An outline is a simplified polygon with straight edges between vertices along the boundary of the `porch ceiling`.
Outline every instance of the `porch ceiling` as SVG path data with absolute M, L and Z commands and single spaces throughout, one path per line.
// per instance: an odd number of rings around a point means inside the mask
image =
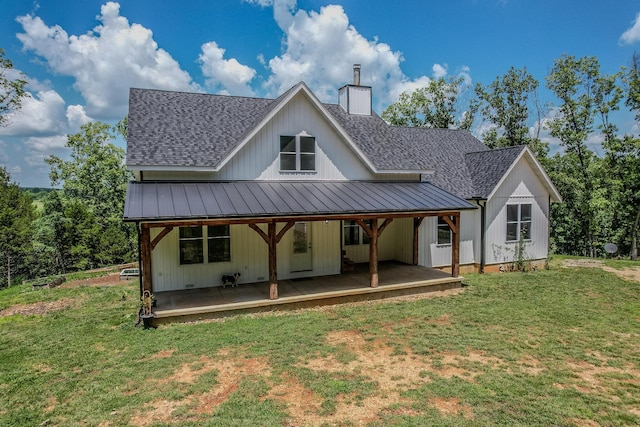
M 427 182 L 296 182 L 270 181 L 206 182 L 143 182 L 129 182 L 124 211 L 124 221 L 133 221 L 190 220 L 228 218 L 327 216 L 361 214 L 403 213 L 433 211 L 456 211 L 476 208 L 472 204 Z

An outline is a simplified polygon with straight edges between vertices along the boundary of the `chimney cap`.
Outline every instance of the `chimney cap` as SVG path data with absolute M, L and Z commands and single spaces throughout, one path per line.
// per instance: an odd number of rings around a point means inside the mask
M 361 85 L 360 84 L 360 75 L 361 65 L 359 64 L 355 64 L 353 65 L 354 79 L 353 84 L 357 86 Z

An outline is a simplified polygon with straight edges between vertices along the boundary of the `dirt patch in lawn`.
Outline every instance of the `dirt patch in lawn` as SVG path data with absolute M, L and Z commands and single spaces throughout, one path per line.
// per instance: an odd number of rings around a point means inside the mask
M 563 261 L 563 267 L 577 267 L 600 268 L 605 271 L 613 273 L 624 280 L 640 282 L 640 267 L 636 267 L 623 269 L 618 269 L 606 266 L 603 261 L 591 259 L 568 259 Z
M 106 275 L 92 278 L 90 278 L 75 280 L 63 283 L 60 287 L 64 288 L 68 288 L 80 286 L 114 286 L 126 284 L 132 280 L 136 280 L 138 279 L 124 280 L 120 280 L 119 272 Z
M 30 316 L 31 315 L 43 315 L 68 308 L 79 302 L 79 299 L 69 298 L 63 298 L 59 300 L 48 302 L 41 302 L 29 304 L 24 304 L 11 306 L 0 311 L 0 317 L 16 315 Z

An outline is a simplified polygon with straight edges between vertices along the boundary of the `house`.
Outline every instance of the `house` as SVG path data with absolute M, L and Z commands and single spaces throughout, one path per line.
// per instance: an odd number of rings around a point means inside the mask
M 368 267 L 366 286 L 344 290 L 344 295 L 384 290 L 385 271 L 378 268 L 391 262 L 421 272 L 444 270 L 446 275 L 420 281 L 422 288 L 436 283 L 460 286 L 460 271 L 490 271 L 513 259 L 514 247 L 524 240 L 528 257 L 541 264 L 548 255 L 549 206 L 561 197 L 531 151 L 524 146 L 491 151 L 467 131 L 398 127 L 390 126 L 372 111 L 372 88 L 360 85 L 357 66 L 353 83 L 338 89 L 338 104 L 321 103 L 303 81 L 275 99 L 265 99 L 139 89 L 130 89 L 127 165 L 136 177 L 128 186 L 123 220 L 138 224 L 141 253 L 141 290 L 153 292 L 159 300 L 162 295 L 172 295 L 172 301 L 156 311 L 169 317 L 176 298 L 195 292 L 201 300 L 207 291 L 248 296 L 251 283 L 269 290 L 261 304 L 283 302 L 278 288 L 284 281 L 328 277 L 330 283 L 360 264 Z M 175 312 L 197 314 L 219 310 L 201 302 L 197 310 Z M 397 291 L 416 287 L 415 281 L 394 284 Z M 223 277 L 241 286 L 223 289 Z

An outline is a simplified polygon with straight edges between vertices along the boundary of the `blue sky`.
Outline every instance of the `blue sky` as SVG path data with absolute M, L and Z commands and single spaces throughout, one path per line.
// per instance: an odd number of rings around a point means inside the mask
M 544 88 L 544 80 L 555 60 L 563 54 L 598 57 L 602 73 L 613 73 L 629 63 L 633 51 L 640 48 L 640 1 L 503 0 L 389 1 L 251 0 L 227 0 L 209 1 L 123 0 L 116 2 L 85 0 L 0 0 L 0 44 L 17 69 L 28 77 L 30 97 L 6 128 L 0 128 L 0 161 L 21 186 L 49 186 L 48 167 L 43 161 L 50 153 L 65 157 L 66 134 L 78 132 L 80 125 L 92 119 L 113 123 L 126 115 L 129 86 L 273 98 L 303 79 L 323 102 L 337 102 L 337 88 L 352 80 L 352 63 L 362 63 L 362 84 L 373 85 L 375 109 L 379 113 L 403 91 L 413 90 L 436 76 L 461 75 L 470 83 L 488 84 L 511 67 L 526 67 L 541 84 L 541 100 L 553 103 L 553 97 Z M 631 114 L 621 113 L 617 122 L 622 132 L 637 132 Z

